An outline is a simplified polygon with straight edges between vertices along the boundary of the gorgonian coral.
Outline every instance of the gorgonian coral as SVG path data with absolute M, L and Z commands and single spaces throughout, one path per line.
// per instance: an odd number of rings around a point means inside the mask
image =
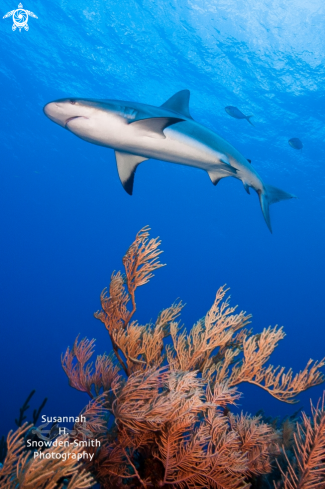
M 302 413 L 302 422 L 296 424 L 296 431 L 294 434 L 294 441 L 293 448 L 295 456 L 293 463 L 289 458 L 285 450 L 283 451 L 287 461 L 287 470 L 286 472 L 279 466 L 282 476 L 283 485 L 284 489 L 312 489 L 314 488 L 325 489 L 325 412 L 324 408 L 325 396 L 315 407 L 311 404 L 311 411 L 312 415 L 310 419 L 305 413 Z
M 92 487 L 95 483 L 94 479 L 82 466 L 78 456 L 84 449 L 80 446 L 67 447 L 64 442 L 68 440 L 68 436 L 60 436 L 57 441 L 57 446 L 53 446 L 43 451 L 41 456 L 34 457 L 34 453 L 30 450 L 26 450 L 25 438 L 26 432 L 33 426 L 26 423 L 20 427 L 14 433 L 10 432 L 7 438 L 7 443 L 8 451 L 3 466 L 0 471 L 0 483 L 2 489 L 13 489 L 17 488 L 24 489 L 82 489 Z M 64 479 L 68 477 L 66 481 Z
M 140 325 L 133 319 L 136 311 L 135 293 L 138 287 L 147 283 L 153 276 L 153 272 L 163 266 L 160 262 L 159 239 L 150 239 L 147 226 L 139 232 L 123 259 L 125 273 L 113 272 L 108 290 L 101 293 L 101 310 L 94 314 L 106 327 L 112 346 L 112 355 L 99 355 L 93 363 L 95 340 L 76 338 L 73 346 L 61 356 L 62 365 L 72 387 L 88 394 L 92 400 L 82 413 L 88 422 L 75 424 L 73 437 L 78 440 L 95 439 L 101 443 L 84 447 L 90 457 L 81 463 L 38 463 L 23 448 L 24 426 L 8 437 L 8 455 L 0 474 L 1 487 L 91 488 L 94 479 L 103 488 L 201 488 L 230 489 L 258 488 L 309 489 L 314 487 L 325 489 L 324 475 L 325 442 L 324 403 L 313 409 L 311 420 L 304 414 L 300 424 L 294 415 L 281 423 L 256 416 L 234 414 L 231 410 L 241 396 L 237 386 L 246 382 L 260 387 L 277 399 L 289 403 L 294 403 L 299 393 L 324 381 L 321 369 L 325 363 L 309 361 L 299 374 L 267 364 L 273 351 L 284 336 L 283 328 L 270 327 L 255 335 L 248 327 L 251 316 L 231 306 L 224 286 L 219 289 L 211 309 L 188 332 L 180 327 L 179 318 L 183 305 L 180 301 L 161 311 L 155 323 Z
M 213 305 L 204 318 L 198 321 L 188 333 L 180 328 L 179 317 L 183 305 L 180 301 L 161 311 L 155 323 L 142 326 L 133 318 L 136 311 L 135 293 L 138 287 L 147 283 L 152 277 L 154 271 L 163 266 L 159 260 L 159 239 L 149 239 L 149 228 L 143 228 L 123 258 L 125 273 L 113 272 L 108 292 L 104 290 L 101 295 L 101 310 L 94 314 L 105 326 L 110 338 L 115 359 L 104 356 L 97 357 L 95 364 L 89 363 L 94 347 L 94 340 L 76 340 L 73 347 L 62 356 L 62 364 L 72 386 L 94 397 L 104 392 L 107 408 L 114 422 L 108 422 L 105 432 L 99 431 L 94 434 L 102 440 L 102 448 L 96 450 L 94 461 L 86 466 L 103 487 L 145 487 L 214 488 L 233 489 L 250 487 L 256 477 L 272 472 L 272 461 L 280 454 L 285 425 L 282 430 L 263 421 L 261 417 L 232 414 L 228 408 L 240 398 L 238 385 L 245 382 L 259 386 L 281 401 L 294 404 L 299 393 L 324 381 L 321 370 L 325 362 L 308 362 L 304 370 L 294 375 L 292 371 L 266 364 L 279 341 L 285 336 L 282 328 L 270 327 L 257 334 L 248 329 L 251 316 L 230 306 L 225 287 L 219 288 Z M 283 472 L 283 484 L 289 488 L 294 487 L 291 482 L 293 470 L 289 463 L 289 473 Z M 296 443 L 303 444 L 301 429 L 296 436 Z

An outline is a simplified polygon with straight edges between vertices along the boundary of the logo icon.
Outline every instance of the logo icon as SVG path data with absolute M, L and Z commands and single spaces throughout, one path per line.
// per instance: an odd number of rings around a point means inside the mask
M 23 28 L 27 31 L 29 30 L 28 21 L 28 16 L 38 19 L 38 18 L 33 12 L 23 9 L 23 5 L 19 2 L 18 9 L 9 12 L 2 18 L 4 19 L 9 17 L 12 16 L 13 20 L 12 30 L 14 31 L 18 28 L 20 33 L 22 28 Z

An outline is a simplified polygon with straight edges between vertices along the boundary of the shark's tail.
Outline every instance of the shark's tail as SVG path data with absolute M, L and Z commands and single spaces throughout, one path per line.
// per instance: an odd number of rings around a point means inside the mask
M 264 185 L 262 190 L 258 191 L 259 198 L 262 211 L 264 218 L 269 229 L 272 234 L 271 220 L 270 219 L 269 206 L 274 203 L 278 202 L 282 200 L 288 200 L 286 199 L 296 198 L 296 196 L 288 193 L 284 191 L 270 185 Z
M 254 127 L 255 127 L 251 120 L 250 119 L 254 116 L 252 115 L 248 116 L 246 116 L 247 121 Z

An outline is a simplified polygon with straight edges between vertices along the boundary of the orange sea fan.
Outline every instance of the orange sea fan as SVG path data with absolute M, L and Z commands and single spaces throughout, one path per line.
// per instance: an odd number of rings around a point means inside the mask
M 245 487 L 244 479 L 247 468 L 247 455 L 241 450 L 237 433 L 231 430 L 227 419 L 222 413 L 217 411 L 218 405 L 222 406 L 227 401 L 232 402 L 236 393 L 230 392 L 227 386 L 220 387 L 213 392 L 208 391 L 209 400 L 205 399 L 204 381 L 198 378 L 195 372 L 168 371 L 164 369 L 142 373 L 139 372 L 131 375 L 113 405 L 113 411 L 119 431 L 119 440 L 127 454 L 132 447 L 132 455 L 135 450 L 142 450 L 161 463 L 160 477 L 156 474 L 158 487 L 170 485 L 177 487 L 211 487 L 215 484 L 228 483 L 224 487 L 234 488 Z M 143 479 L 137 474 L 144 485 L 152 486 L 152 480 L 149 475 Z
M 263 330 L 261 334 L 246 337 L 243 342 L 243 361 L 236 364 L 234 366 L 228 380 L 230 386 L 235 386 L 243 382 L 254 384 L 264 389 L 275 398 L 288 403 L 293 403 L 297 402 L 296 397 L 299 393 L 319 384 L 324 382 L 324 377 L 320 370 L 325 364 L 325 358 L 318 362 L 308 361 L 304 370 L 294 375 L 290 368 L 286 374 L 284 367 L 278 367 L 274 368 L 272 364 L 265 368 L 264 365 L 268 360 L 281 339 L 285 336 L 282 327 L 278 329 L 269 327 Z
M 149 239 L 149 227 L 144 227 L 137 235 L 135 240 L 129 248 L 123 259 L 123 263 L 125 270 L 125 277 L 120 272 L 112 274 L 109 291 L 110 295 L 107 297 L 105 288 L 101 295 L 101 299 L 102 311 L 95 312 L 95 317 L 101 320 L 104 324 L 110 336 L 114 352 L 126 374 L 130 375 L 131 371 L 130 367 L 125 364 L 119 352 L 119 348 L 113 335 L 113 331 L 117 330 L 126 329 L 136 310 L 135 292 L 138 287 L 147 283 L 153 276 L 153 272 L 164 265 L 159 262 L 158 257 L 162 252 L 159 248 L 160 242 L 158 238 L 154 239 Z M 132 311 L 127 310 L 127 305 L 131 301 Z
M 250 487 L 245 483 L 244 476 L 246 465 L 246 455 L 240 453 L 237 438 L 235 434 L 227 431 L 227 423 L 223 416 L 214 417 L 214 423 L 209 424 L 203 423 L 191 433 L 187 435 L 189 427 L 185 417 L 162 430 L 161 436 L 157 442 L 157 450 L 154 455 L 164 465 L 164 472 L 161 485 L 167 484 L 177 487 L 224 487 L 228 489 Z
M 34 458 L 34 451 L 25 451 L 25 443 L 24 436 L 31 426 L 26 423 L 22 427 L 18 428 L 16 432 L 10 432 L 7 438 L 7 445 L 8 451 L 2 468 L 0 471 L 0 485 L 1 489 L 14 489 L 18 487 L 22 489 L 59 489 L 64 487 L 67 489 L 84 489 L 92 487 L 95 483 L 93 477 L 88 473 L 82 469 L 81 463 L 77 456 L 84 450 L 79 446 L 67 446 L 63 443 L 68 440 L 67 436 L 62 436 L 58 437 L 57 442 L 58 446 L 49 448 L 40 452 L 35 452 L 39 455 Z M 65 484 L 61 481 L 65 478 L 69 478 L 69 481 Z
M 125 273 L 117 272 L 112 273 L 108 294 L 105 289 L 101 295 L 102 310 L 94 315 L 105 325 L 111 341 L 114 354 L 123 371 L 121 376 L 110 357 L 99 355 L 94 367 L 90 360 L 94 349 L 94 340 L 76 340 L 74 347 L 62 356 L 62 364 L 72 386 L 95 397 L 102 392 L 103 406 L 115 418 L 109 427 L 102 416 L 94 414 L 93 432 L 102 442 L 101 450 L 90 449 L 95 454 L 94 462 L 85 464 L 104 488 L 123 487 L 125 480 L 129 488 L 152 487 L 237 489 L 249 487 L 254 478 L 272 472 L 272 462 L 279 451 L 278 444 L 280 434 L 274 428 L 257 417 L 231 414 L 228 407 L 240 398 L 239 384 L 246 382 L 259 386 L 281 401 L 293 403 L 300 392 L 324 381 L 321 371 L 325 361 L 309 362 L 303 371 L 295 375 L 289 370 L 286 374 L 283 368 L 266 365 L 278 343 L 285 336 L 282 328 L 268 328 L 255 335 L 247 329 L 251 316 L 231 306 L 226 287 L 219 288 L 213 305 L 204 318 L 198 321 L 188 333 L 180 330 L 179 317 L 183 304 L 178 301 L 160 313 L 154 324 L 140 325 L 133 318 L 136 311 L 135 293 L 137 288 L 150 280 L 155 270 L 163 266 L 159 261 L 159 239 L 149 239 L 149 227 L 139 232 L 123 259 Z M 313 486 L 289 486 L 295 470 L 289 465 L 288 476 L 283 473 L 285 489 L 308 489 Z M 322 423 L 317 415 L 311 426 L 314 430 L 317 422 Z
M 289 417 L 284 420 L 281 427 L 281 446 L 283 445 L 284 449 L 290 449 L 293 447 L 294 441 L 294 436 L 296 424 Z
M 195 324 L 187 336 L 186 332 L 179 333 L 178 325 L 174 322 L 171 327 L 171 335 L 173 342 L 173 347 L 167 347 L 167 354 L 169 364 L 172 368 L 186 370 L 206 370 L 211 364 L 211 355 L 217 349 L 223 350 L 228 346 L 233 349 L 230 345 L 236 332 L 247 325 L 251 316 L 242 311 L 238 314 L 233 314 L 236 307 L 229 307 L 229 298 L 222 302 L 228 290 L 221 286 L 218 291 L 213 305 L 204 318 Z M 222 360 L 222 354 L 219 359 Z
M 78 342 L 78 336 L 71 351 L 68 347 L 64 355 L 61 356 L 61 363 L 64 370 L 68 377 L 70 386 L 80 391 L 85 392 L 92 398 L 99 395 L 101 391 L 108 392 L 112 390 L 114 393 L 119 387 L 120 383 L 119 368 L 115 365 L 110 357 L 106 355 L 97 356 L 94 371 L 93 367 L 93 363 L 88 363 L 94 351 L 95 340 L 93 338 L 90 342 L 86 337 Z
M 325 395 L 315 408 L 312 404 L 311 407 L 312 415 L 310 419 L 305 413 L 302 413 L 302 422 L 297 424 L 297 429 L 294 435 L 294 451 L 296 459 L 295 468 L 287 456 L 288 470 L 285 474 L 283 469 L 279 466 L 281 472 L 283 476 L 284 489 L 325 489 L 325 411 L 324 409 Z
M 278 432 L 269 425 L 263 422 L 260 417 L 252 417 L 244 414 L 236 415 L 229 413 L 229 418 L 231 429 L 235 431 L 239 437 L 241 450 L 248 455 L 247 472 L 254 475 L 271 473 L 271 463 L 280 452 L 278 444 L 280 437 L 280 433 Z
M 155 323 L 144 326 L 140 326 L 136 321 L 131 322 L 125 329 L 115 330 L 112 333 L 112 338 L 116 346 L 122 353 L 126 360 L 127 369 L 130 374 L 136 371 L 149 369 L 154 367 L 157 368 L 163 363 L 166 358 L 164 351 L 164 340 L 170 333 L 170 328 L 178 317 L 183 306 L 182 302 L 178 301 L 168 308 L 164 309 L 159 315 Z
M 320 369 L 325 365 L 325 359 L 314 363 L 310 360 L 304 370 L 294 376 L 290 369 L 286 374 L 283 368 L 270 366 L 264 367 L 278 343 L 285 336 L 282 328 L 267 328 L 255 336 L 245 328 L 250 321 L 251 316 L 242 311 L 234 315 L 236 307 L 229 306 L 229 298 L 225 298 L 228 289 L 222 287 L 218 290 L 214 303 L 204 318 L 195 324 L 188 335 L 184 330 L 181 334 L 176 320 L 183 306 L 180 302 L 165 310 L 166 321 L 162 328 L 157 321 L 155 328 L 142 326 L 130 321 L 136 311 L 135 292 L 137 287 L 148 282 L 156 269 L 163 266 L 158 260 L 160 253 L 158 239 L 148 239 L 150 229 L 146 227 L 138 233 L 134 242 L 128 250 L 123 260 L 125 268 L 125 277 L 119 272 L 112 275 L 109 298 L 104 291 L 101 296 L 102 310 L 94 315 L 103 322 L 110 335 L 114 352 L 124 371 L 128 376 L 134 371 L 160 367 L 164 358 L 163 350 L 165 350 L 168 364 L 173 370 L 199 370 L 210 383 L 227 382 L 231 388 L 243 382 L 252 383 L 264 389 L 277 399 L 290 403 L 296 402 L 296 394 L 325 381 Z M 163 339 L 171 334 L 172 346 L 163 344 Z M 127 305 L 130 301 L 132 308 L 129 312 Z M 238 360 L 241 353 L 243 358 Z
M 81 412 L 78 417 L 79 420 L 74 424 L 74 438 L 86 438 L 90 435 L 93 439 L 97 437 L 101 434 L 106 431 L 108 414 L 107 405 L 107 396 L 105 392 L 99 396 L 91 401 L 85 406 Z
M 131 480 L 137 477 L 130 467 L 128 467 L 128 461 L 122 444 L 112 443 L 106 443 L 108 442 L 102 444 L 101 449 L 95 451 L 93 448 L 94 458 L 91 463 L 86 463 L 86 467 L 94 473 L 96 473 L 96 480 L 100 483 L 101 487 L 109 489 L 123 487 L 121 480 Z

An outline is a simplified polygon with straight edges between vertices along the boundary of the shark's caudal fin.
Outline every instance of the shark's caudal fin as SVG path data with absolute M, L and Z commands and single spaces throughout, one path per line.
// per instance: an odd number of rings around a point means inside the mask
M 248 116 L 246 118 L 249 123 L 254 127 L 255 127 L 251 120 L 250 119 L 254 116 L 252 115 Z
M 269 206 L 274 203 L 278 202 L 282 200 L 288 200 L 286 199 L 296 198 L 296 196 L 288 193 L 282 190 L 277 188 L 270 185 L 264 185 L 263 190 L 258 192 L 260 203 L 264 218 L 269 229 L 272 234 L 271 220 L 270 222 Z

